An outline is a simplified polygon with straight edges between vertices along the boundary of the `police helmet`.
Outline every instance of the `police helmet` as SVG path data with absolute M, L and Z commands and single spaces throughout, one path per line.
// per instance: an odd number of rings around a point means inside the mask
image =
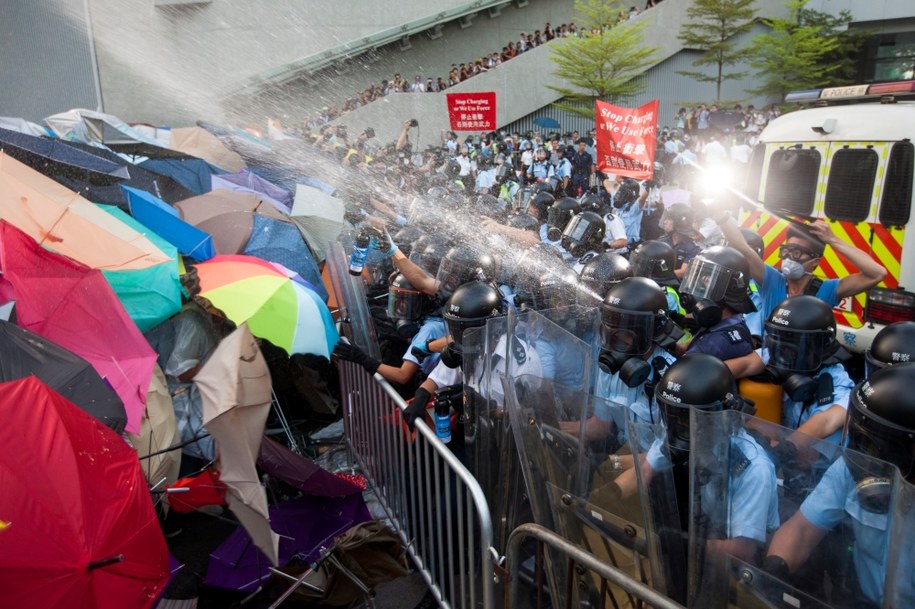
M 513 207 L 518 210 L 528 211 L 528 207 L 530 200 L 534 194 L 533 189 L 528 186 L 517 188 L 513 200 Z
M 822 300 L 812 295 L 799 295 L 784 300 L 776 306 L 765 323 L 765 344 L 769 354 L 769 365 L 779 371 L 801 373 L 814 373 L 825 365 L 828 358 L 838 350 L 839 346 L 836 337 L 836 324 L 831 307 Z
M 525 213 L 513 214 L 507 221 L 506 225 L 510 227 L 517 228 L 524 230 L 529 230 L 535 233 L 539 231 L 540 223 L 538 220 L 529 214 Z
M 426 235 L 421 237 L 414 243 L 409 256 L 410 261 L 422 268 L 427 272 L 431 274 L 437 272 L 443 258 L 450 248 L 448 242 L 440 236 Z
M 474 247 L 465 245 L 451 248 L 442 259 L 437 272 L 436 279 L 439 285 L 439 293 L 442 298 L 448 298 L 453 294 L 457 287 L 467 282 L 476 280 L 493 281 L 497 276 L 498 271 L 496 261 L 493 256 Z
M 652 280 L 640 277 L 630 277 L 622 280 L 609 290 L 601 305 L 601 334 L 602 350 L 640 356 L 651 348 L 655 337 L 662 333 L 667 324 L 667 300 L 664 290 Z
M 602 301 L 610 289 L 624 279 L 634 276 L 630 263 L 622 256 L 616 253 L 604 252 L 587 262 L 581 270 L 581 282 L 589 291 Z
M 606 230 L 606 226 L 602 217 L 593 212 L 587 211 L 572 216 L 563 229 L 561 235 L 561 245 L 574 257 L 579 257 L 590 251 L 603 251 L 602 244 Z
M 454 159 L 449 159 L 445 164 L 444 168 L 444 172 L 447 177 L 452 180 L 458 178 L 460 174 L 461 168 L 460 164 Z
M 552 309 L 571 306 L 577 303 L 579 288 L 579 275 L 569 267 L 563 267 L 545 272 L 541 277 L 539 285 L 539 296 L 538 309 Z
M 750 297 L 749 278 L 749 266 L 743 254 L 729 246 L 714 246 L 705 249 L 689 262 L 679 288 L 679 293 L 689 295 L 698 300 L 703 300 L 726 305 L 735 311 L 742 313 L 753 312 L 757 310 Z
M 540 288 L 542 279 L 545 274 L 565 268 L 560 250 L 549 244 L 541 242 L 521 252 L 514 267 L 516 271 L 512 280 L 512 287 L 515 293 L 515 301 L 518 306 L 532 307 L 536 310 L 545 308 Z
M 422 230 L 414 226 L 404 226 L 392 236 L 395 243 L 397 243 L 400 250 L 405 256 L 409 257 L 412 251 L 414 245 L 424 234 Z
M 613 205 L 618 209 L 633 203 L 638 199 L 640 191 L 639 184 L 635 180 L 627 178 L 621 183 L 613 197 Z
M 582 198 L 580 205 L 582 211 L 590 211 L 596 213 L 602 217 L 608 213 L 610 208 L 605 197 L 598 193 L 589 193 Z
M 915 362 L 915 322 L 910 321 L 892 323 L 884 327 L 875 336 L 870 347 L 865 352 L 865 360 L 870 372 L 880 368 L 903 363 Z
M 691 207 L 684 203 L 677 203 L 667 208 L 663 213 L 660 222 L 660 226 L 665 232 L 670 233 L 676 232 L 691 239 L 695 239 L 700 237 L 694 227 L 695 215 Z
M 462 347 L 463 333 L 467 328 L 482 327 L 488 319 L 502 315 L 504 307 L 501 293 L 495 286 L 486 281 L 478 281 L 474 280 L 460 285 L 448 299 L 443 310 L 443 316 L 450 334 L 458 348 Z
M 494 219 L 502 223 L 506 219 L 508 211 L 507 206 L 504 202 L 497 197 L 491 194 L 482 194 L 477 196 L 474 207 L 480 215 Z
M 640 243 L 632 252 L 629 259 L 634 276 L 648 277 L 663 286 L 678 286 L 680 282 L 674 273 L 676 266 L 676 253 L 671 245 L 665 242 L 654 240 L 648 240 Z
M 429 314 L 432 310 L 431 299 L 425 294 L 415 289 L 402 274 L 397 274 L 389 285 L 387 314 L 391 320 L 417 321 Z
M 528 213 L 536 217 L 541 223 L 547 221 L 549 209 L 554 205 L 555 199 L 552 194 L 542 191 L 531 196 L 525 209 Z
M 907 363 L 877 370 L 867 379 L 856 385 L 852 392 L 846 421 L 845 434 L 849 448 L 896 465 L 908 482 L 915 483 L 915 394 L 912 390 L 915 379 L 915 364 Z M 855 474 L 854 461 L 848 464 Z
M 536 182 L 532 187 L 535 193 L 541 192 L 545 192 L 552 193 L 553 188 L 552 184 L 545 182 Z
M 563 230 L 573 215 L 579 212 L 580 208 L 577 201 L 570 197 L 563 197 L 557 201 L 548 209 L 546 222 L 547 224 L 547 239 L 550 241 L 557 241 L 561 239 Z

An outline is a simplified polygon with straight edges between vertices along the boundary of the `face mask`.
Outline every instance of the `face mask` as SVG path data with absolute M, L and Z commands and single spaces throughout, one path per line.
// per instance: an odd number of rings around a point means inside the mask
M 723 314 L 721 307 L 713 301 L 706 299 L 697 299 L 691 294 L 681 294 L 681 302 L 684 308 L 693 315 L 693 318 L 699 326 L 705 328 L 714 326 L 720 322 Z
M 788 280 L 796 280 L 802 278 L 806 272 L 802 263 L 787 258 L 782 260 L 781 264 L 780 271 Z
M 619 373 L 620 378 L 627 387 L 635 387 L 644 383 L 648 378 L 651 372 L 651 365 L 641 358 L 610 351 L 602 351 L 599 356 L 599 367 L 607 374 L 614 374 Z
M 462 366 L 462 353 L 460 348 L 455 345 L 455 343 L 449 343 L 440 354 L 440 360 L 446 367 L 454 369 Z

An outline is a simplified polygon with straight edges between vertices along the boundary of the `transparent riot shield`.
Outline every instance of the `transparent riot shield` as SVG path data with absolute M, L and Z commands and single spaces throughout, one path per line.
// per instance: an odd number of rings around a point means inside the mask
M 756 566 L 727 554 L 726 559 L 726 569 L 730 577 L 730 595 L 729 606 L 744 609 L 830 609 L 829 605 L 800 591 Z
M 380 360 L 381 354 L 375 329 L 369 312 L 363 280 L 348 273 L 348 256 L 339 242 L 333 242 L 326 252 L 326 264 L 339 311 L 339 323 L 341 334 L 374 358 Z
M 557 327 L 577 338 L 588 346 L 587 350 L 589 354 L 589 366 L 584 371 L 589 378 L 587 387 L 593 388 L 593 383 L 597 375 L 597 365 L 600 348 L 600 314 L 598 308 L 579 305 L 543 310 L 534 314 L 551 321 Z M 557 363 L 556 374 L 552 377 L 557 383 L 568 386 L 576 386 L 581 385 L 577 375 L 582 367 L 579 363 L 560 358 Z M 548 349 L 542 349 L 548 357 L 543 357 L 546 367 L 549 367 Z M 549 332 L 543 342 L 552 341 Z M 533 320 L 531 313 L 526 313 L 521 316 L 528 315 Z
M 915 486 L 906 481 L 897 472 L 896 490 L 891 513 L 892 523 L 890 537 L 891 541 L 888 555 L 883 607 L 892 608 L 915 607 Z
M 651 587 L 685 606 L 687 593 L 687 531 L 689 496 L 689 473 L 687 464 L 681 459 L 672 459 L 667 445 L 666 429 L 661 425 L 628 420 L 628 441 L 633 457 L 633 467 L 618 477 L 615 483 L 623 497 L 637 493 L 641 503 L 646 531 L 647 554 L 650 560 Z

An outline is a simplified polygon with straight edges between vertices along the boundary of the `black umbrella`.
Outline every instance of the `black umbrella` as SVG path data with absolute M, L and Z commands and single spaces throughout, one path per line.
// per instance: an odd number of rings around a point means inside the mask
M 12 381 L 34 375 L 89 414 L 118 433 L 123 431 L 127 418 L 123 404 L 120 398 L 87 361 L 60 346 L 10 322 L 0 320 L 0 382 Z
M 0 149 L 10 156 L 46 175 L 55 179 L 59 176 L 86 182 L 93 185 L 111 185 L 129 179 L 130 175 L 126 167 L 120 165 L 68 146 L 58 139 L 39 137 L 0 128 Z

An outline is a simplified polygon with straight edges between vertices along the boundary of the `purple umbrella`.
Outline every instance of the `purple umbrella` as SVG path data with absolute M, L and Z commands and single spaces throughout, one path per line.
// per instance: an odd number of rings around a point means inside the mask
M 357 524 L 371 520 L 371 516 L 361 494 L 355 494 L 342 498 L 324 498 L 304 496 L 269 507 L 271 528 L 280 536 L 279 551 L 279 565 L 287 565 L 295 556 L 310 564 L 319 559 L 321 547 L 330 548 L 336 537 Z M 258 588 L 262 581 L 270 577 L 270 561 L 253 543 L 245 530 L 241 526 L 211 553 L 204 584 L 220 588 L 248 592 Z
M 265 436 L 262 440 L 257 462 L 258 468 L 309 495 L 323 497 L 343 497 L 362 492 L 358 487 L 328 472 L 312 461 L 293 452 L 281 444 Z
M 212 189 L 224 189 L 242 192 L 257 194 L 270 203 L 280 211 L 288 215 L 292 209 L 293 197 L 289 191 L 245 169 L 243 169 L 237 173 L 231 174 L 212 174 Z

